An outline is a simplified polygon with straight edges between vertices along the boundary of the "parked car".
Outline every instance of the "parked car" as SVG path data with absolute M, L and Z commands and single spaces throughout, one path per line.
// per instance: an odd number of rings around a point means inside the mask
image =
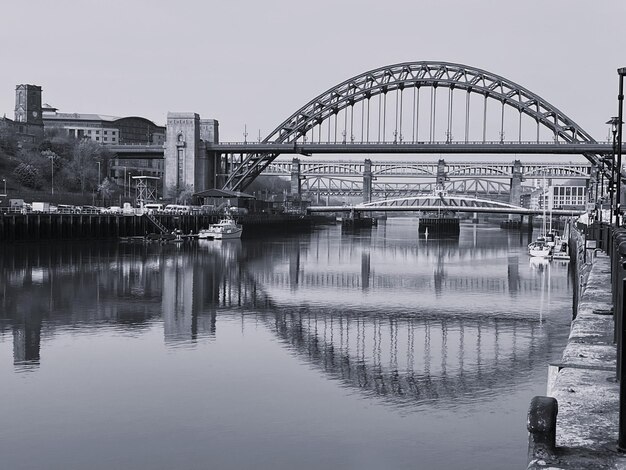
M 153 214 L 161 212 L 163 209 L 163 204 L 153 203 L 148 203 L 143 206 L 145 212 L 149 214 Z
M 109 208 L 105 209 L 106 212 L 104 213 L 115 214 L 121 214 L 122 212 L 122 208 L 119 206 L 110 206 Z
M 90 205 L 86 205 L 82 206 L 82 213 L 91 214 L 96 214 L 100 213 L 100 208 Z
M 61 204 L 60 203 L 57 207 L 59 213 L 72 214 L 80 213 L 81 212 L 81 208 L 73 205 Z
M 190 208 L 189 206 L 173 204 L 169 204 L 165 207 L 164 212 L 171 214 L 175 214 L 179 215 L 188 214 L 190 213 Z
M 32 205 L 32 211 L 34 212 L 38 212 L 45 213 L 50 212 L 50 203 L 46 202 L 33 202 Z

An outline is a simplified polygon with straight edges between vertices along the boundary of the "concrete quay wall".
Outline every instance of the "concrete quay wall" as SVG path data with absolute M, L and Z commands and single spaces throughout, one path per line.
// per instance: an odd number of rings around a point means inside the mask
M 626 469 L 626 455 L 617 452 L 619 409 L 619 385 L 616 380 L 616 347 L 613 341 L 614 333 L 614 323 L 612 311 L 610 260 L 605 253 L 587 251 L 587 263 L 592 265 L 582 288 L 567 344 L 560 362 L 549 367 L 547 396 L 556 399 L 558 410 L 556 422 L 556 447 L 552 450 L 533 446 L 533 433 L 529 437 L 529 469 L 549 468 L 558 469 Z M 585 267 L 581 262 L 577 267 L 577 273 L 584 273 Z M 533 419 L 529 411 L 529 431 Z

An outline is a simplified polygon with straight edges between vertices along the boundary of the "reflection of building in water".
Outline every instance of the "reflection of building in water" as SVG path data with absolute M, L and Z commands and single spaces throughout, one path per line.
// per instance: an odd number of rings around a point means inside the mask
M 250 293 L 254 291 L 244 269 L 240 266 L 237 258 L 241 251 L 241 243 L 238 239 L 222 243 L 211 242 L 199 245 L 197 250 L 178 252 L 163 263 L 162 274 L 162 312 L 164 324 L 165 342 L 183 342 L 194 341 L 200 337 L 215 336 L 217 310 L 245 305 L 250 299 Z
M 509 256 L 507 260 L 507 273 L 508 285 L 509 293 L 513 296 L 517 295 L 521 284 L 519 270 L 519 256 Z
M 188 263 L 181 257 L 172 258 L 167 260 L 162 268 L 163 283 L 161 308 L 163 316 L 165 341 L 171 339 L 175 340 L 184 336 L 195 337 L 195 332 L 192 331 L 193 325 L 193 311 L 192 307 L 193 299 L 193 267 L 192 263 Z
M 28 368 L 38 366 L 40 359 L 40 348 L 42 321 L 41 312 L 37 313 L 25 313 L 22 321 L 13 325 L 13 338 L 14 366 L 21 368 Z
M 370 280 L 371 266 L 370 251 L 363 251 L 361 255 L 361 289 L 366 292 L 370 286 Z
M 180 254 L 165 261 L 162 273 L 163 277 L 162 310 L 164 325 L 165 342 L 176 342 L 195 341 L 200 336 L 215 336 L 216 312 L 214 306 L 215 296 L 210 294 L 214 289 L 214 283 L 216 263 L 212 263 L 208 266 L 193 257 L 184 254 Z M 208 308 L 209 315 L 205 315 L 204 308 Z

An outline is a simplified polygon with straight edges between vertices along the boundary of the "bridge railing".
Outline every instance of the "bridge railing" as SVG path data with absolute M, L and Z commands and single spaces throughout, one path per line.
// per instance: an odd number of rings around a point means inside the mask
M 416 141 L 403 139 L 395 141 L 391 140 L 376 140 L 361 141 L 359 140 L 346 140 L 326 142 L 304 141 L 277 142 L 271 141 L 264 142 L 246 141 L 240 141 L 220 142 L 214 145 L 226 146 L 230 145 L 235 146 L 261 146 L 275 144 L 280 144 L 287 145 L 296 143 L 302 145 L 316 145 L 316 146 L 345 144 L 356 145 L 369 145 L 373 144 L 382 145 L 429 145 L 433 144 L 450 145 L 549 145 L 569 144 L 568 142 L 555 140 L 542 141 L 532 140 L 512 140 L 502 141 L 498 140 L 494 141 L 472 140 L 473 141 L 457 140 L 448 141 L 444 140 L 420 140 Z M 576 142 L 576 145 L 596 145 L 599 143 L 591 142 Z

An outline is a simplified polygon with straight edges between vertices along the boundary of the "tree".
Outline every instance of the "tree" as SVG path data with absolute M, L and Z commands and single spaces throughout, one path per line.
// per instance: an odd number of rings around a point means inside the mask
M 120 188 L 117 184 L 107 177 L 98 185 L 97 193 L 98 191 L 99 196 L 106 206 L 106 201 L 110 200 L 118 193 Z
M 0 151 L 10 157 L 13 157 L 17 155 L 19 149 L 18 142 L 15 136 L 11 133 L 0 133 Z
M 13 172 L 16 179 L 20 184 L 29 188 L 36 189 L 40 189 L 43 184 L 39 169 L 34 165 L 30 163 L 23 162 L 18 165 Z
M 180 187 L 175 187 L 173 186 L 168 188 L 167 194 L 174 199 L 177 204 L 186 204 L 191 202 L 193 194 L 193 188 L 189 185 L 185 185 Z

